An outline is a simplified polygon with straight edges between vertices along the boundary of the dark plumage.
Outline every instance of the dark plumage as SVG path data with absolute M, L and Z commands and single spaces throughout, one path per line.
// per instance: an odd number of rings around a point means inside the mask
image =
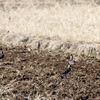
M 70 73 L 71 71 L 72 65 L 76 63 L 75 62 L 73 59 L 73 55 L 71 53 L 70 58 L 70 60 L 68 62 L 68 69 L 65 70 L 61 73 L 65 75 L 66 75 Z
M 63 71 L 63 72 L 61 73 L 66 75 L 70 73 L 71 72 L 71 68 L 67 68 L 69 69 Z
M 3 59 L 4 58 L 4 54 L 2 50 L 2 53 L 0 55 L 0 59 Z
M 66 75 L 70 73 L 71 71 L 72 66 L 70 64 L 70 67 L 62 72 L 62 74 Z
M 40 45 L 41 45 L 39 41 L 38 43 L 38 47 L 37 45 L 38 51 L 40 49 Z

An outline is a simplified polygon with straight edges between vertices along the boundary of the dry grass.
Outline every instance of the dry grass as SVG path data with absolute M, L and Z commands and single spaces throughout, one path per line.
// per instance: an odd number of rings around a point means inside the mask
M 78 61 L 76 61 L 76 63 L 72 68 L 71 73 L 67 75 L 63 75 L 60 73 L 68 68 L 69 53 L 65 55 L 63 52 L 56 53 L 54 52 L 50 52 L 46 51 L 37 53 L 35 52 L 30 52 L 25 48 L 13 48 L 7 49 L 5 46 L 4 50 L 5 58 L 1 61 L 0 59 L 0 100 L 99 100 L 100 96 L 100 60 L 98 60 L 94 58 L 84 56 Z M 73 57 L 75 56 L 74 54 Z
M 74 5 L 75 1 L 80 1 L 78 0 L 63 0 L 64 3 L 66 1 L 71 1 L 72 5 L 68 4 L 63 4 L 56 3 L 56 0 L 46 0 L 42 0 L 39 4 L 39 0 L 30 0 L 26 3 L 19 0 L 15 0 L 19 2 L 8 2 L 8 0 L 4 0 L 1 2 L 0 0 L 0 44 L 3 43 L 10 47 L 15 46 L 22 46 L 28 48 L 9 48 L 2 45 L 0 48 L 1 49 L 2 47 L 6 58 L 0 61 L 0 75 L 1 73 L 0 80 L 0 96 L 1 100 L 12 100 L 16 99 L 31 100 L 67 100 L 76 99 L 74 100 L 83 99 L 92 99 L 99 100 L 100 96 L 99 97 L 100 92 L 97 92 L 100 90 L 99 85 L 99 81 L 100 77 L 99 72 L 100 68 L 99 60 L 95 59 L 94 57 L 100 59 L 100 27 L 99 23 L 100 19 L 100 6 L 87 4 L 83 5 Z M 77 64 L 73 68 L 70 75 L 64 78 L 59 72 L 60 71 L 66 69 L 68 64 L 65 55 L 61 52 L 55 53 L 57 52 L 41 52 L 41 50 L 47 50 L 45 49 L 52 51 L 61 50 L 67 53 L 72 53 Z M 30 50 L 36 50 L 39 49 L 39 53 L 30 52 Z M 84 56 L 84 54 L 90 56 L 94 56 L 92 58 Z M 82 1 L 89 1 L 87 0 L 81 0 L 79 3 Z M 99 5 L 99 0 L 96 0 L 98 3 Z M 77 59 L 82 58 L 79 60 Z M 90 0 L 93 1 L 95 0 Z
M 25 45 L 29 47 L 36 48 L 37 48 L 38 42 L 41 42 L 42 46 L 45 46 L 42 48 L 46 48 L 48 46 L 48 48 L 58 49 L 60 48 L 66 50 L 64 51 L 79 53 L 84 53 L 87 55 L 92 52 L 93 52 L 93 55 L 98 56 L 100 47 L 100 27 L 99 23 L 100 19 L 100 6 L 87 4 L 77 5 L 64 4 L 54 3 L 57 1 L 53 0 L 55 1 L 51 3 L 49 1 L 43 4 L 44 3 L 39 3 L 38 5 L 38 2 L 34 5 L 32 1 L 28 2 L 27 4 L 24 2 L 17 4 L 13 2 L 4 2 L 5 4 L 0 11 L 0 33 L 3 38 L 2 42 L 8 45 Z M 71 47 L 68 51 L 68 45 L 66 49 L 66 42 L 70 41 L 69 45 L 75 43 L 72 48 Z M 90 48 L 94 49 L 91 51 L 88 50 L 92 50 Z M 22 42 L 24 39 L 24 43 Z M 46 40 L 46 41 L 43 40 L 47 39 Z M 89 44 L 86 43 L 91 43 Z M 64 46 L 62 45 L 65 44 Z M 35 43 L 34 41 L 35 39 Z M 52 41 L 53 39 L 53 43 Z
M 100 26 L 98 22 L 100 21 L 100 17 L 99 19 L 100 13 L 100 8 L 99 6 L 83 5 L 79 6 L 79 5 L 68 6 L 64 5 L 59 5 L 58 2 L 55 6 L 51 7 L 45 7 L 39 6 L 38 9 L 36 5 L 35 7 L 34 5 L 29 8 L 29 7 L 24 8 L 20 8 L 20 7 L 15 10 L 4 11 L 0 11 L 1 18 L 0 19 L 0 31 L 4 30 L 8 31 L 8 29 L 10 33 L 17 34 L 19 33 L 25 35 L 29 36 L 30 35 L 36 35 L 45 36 L 45 35 L 50 37 L 57 36 L 66 41 L 76 41 L 95 42 L 99 42 L 100 40 Z

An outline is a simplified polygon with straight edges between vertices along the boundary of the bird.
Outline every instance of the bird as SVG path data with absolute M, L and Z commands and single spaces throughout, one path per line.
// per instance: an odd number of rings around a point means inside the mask
M 62 74 L 66 75 L 70 73 L 71 71 L 72 66 L 70 66 L 70 67 L 62 72 Z
M 2 50 L 2 53 L 0 55 L 0 59 L 3 59 L 4 58 L 4 54 Z
M 71 53 L 70 58 L 70 60 L 68 62 L 68 69 L 65 70 L 61 73 L 65 75 L 66 75 L 70 73 L 72 68 L 72 65 L 76 63 L 75 62 L 73 59 L 73 55 Z
M 40 45 L 41 45 L 39 41 L 38 44 L 37 49 L 39 50 L 40 49 Z
M 71 65 L 75 64 L 75 61 L 73 59 L 73 55 L 71 53 L 70 58 L 70 60 L 68 62 L 69 65 Z

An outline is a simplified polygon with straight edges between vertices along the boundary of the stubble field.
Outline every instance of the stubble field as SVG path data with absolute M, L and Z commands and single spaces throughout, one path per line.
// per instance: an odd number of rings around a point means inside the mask
M 31 52 L 26 49 L 28 48 L 19 48 L 21 47 L 15 48 L 9 48 L 9 49 L 5 47 L 3 50 L 4 50 L 5 58 L 0 60 L 0 100 L 99 100 L 100 98 L 100 61 L 94 58 L 83 56 L 85 57 L 80 57 L 80 58 L 73 67 L 71 73 L 67 75 L 62 75 L 61 72 L 66 69 L 67 69 L 68 66 L 69 54 L 65 54 L 62 52 L 57 52 L 59 53 L 53 52 L 44 51 L 40 52 Z
M 80 0 L 82 1 L 76 0 L 34 0 L 30 0 L 26 2 L 25 0 L 1 0 L 0 3 L 0 47 L 3 51 L 5 56 L 4 59 L 0 59 L 0 100 L 100 100 L 100 23 L 99 25 L 100 19 L 100 0 Z M 66 75 L 63 75 L 60 73 L 68 68 L 68 62 L 70 53 L 71 55 L 72 53 L 76 62 L 73 66 L 70 74 Z M 1 51 L 0 49 L 0 55 Z

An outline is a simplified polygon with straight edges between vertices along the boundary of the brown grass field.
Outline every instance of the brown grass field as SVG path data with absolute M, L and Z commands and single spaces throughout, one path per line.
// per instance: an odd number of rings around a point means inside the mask
M 83 54 L 90 56 L 97 57 L 95 58 L 100 59 L 100 24 L 99 26 L 100 18 L 100 10 L 99 1 L 97 0 L 89 0 L 91 1 L 83 0 L 82 1 L 76 0 L 62 0 L 57 2 L 56 0 L 52 1 L 44 0 L 40 1 L 30 0 L 27 2 L 22 0 L 12 1 L 5 0 L 0 2 L 0 37 L 3 37 L 0 41 L 8 46 L 17 46 L 22 45 L 20 46 L 25 46 L 33 50 L 37 48 L 38 43 L 40 43 L 42 49 L 61 50 L 65 52 L 73 53 L 78 55 Z M 67 44 L 71 45 L 71 47 L 69 50 Z
M 73 67 L 71 73 L 67 75 L 62 75 L 61 72 L 66 69 L 67 69 L 68 65 L 67 61 L 69 58 L 68 54 L 64 55 L 66 54 L 62 52 L 55 53 L 57 52 L 50 52 L 46 51 L 38 52 L 31 52 L 29 51 L 25 48 L 17 47 L 19 48 L 6 48 L 5 46 L 4 50 L 5 58 L 0 60 L 0 100 L 100 100 L 100 61 L 95 58 L 87 57 L 83 55 L 80 58 Z
M 100 0 L 27 0 L 0 0 L 0 55 L 1 53 L 1 48 L 3 51 L 5 56 L 4 59 L 0 59 L 0 100 L 100 100 L 100 23 L 99 25 L 100 19 Z M 70 53 L 72 54 L 76 62 L 73 66 L 70 74 L 66 75 L 60 73 L 68 68 L 68 62 Z
M 29 2 L 22 1 L 17 2 L 13 2 L 13 0 L 10 1 L 12 2 L 1 2 L 0 11 L 0 34 L 4 36 L 5 37 L 5 32 L 6 34 L 9 30 L 9 35 L 8 37 L 15 34 L 20 37 L 20 35 L 27 36 L 34 36 L 32 35 L 38 36 L 36 35 L 43 36 L 47 36 L 53 38 L 53 37 L 57 37 L 61 39 L 63 41 L 68 41 L 77 42 L 81 41 L 86 42 L 92 42 L 100 43 L 100 24 L 98 23 L 100 20 L 99 15 L 100 17 L 100 6 L 95 4 L 76 4 L 72 3 L 72 5 L 68 3 L 69 4 L 61 4 L 56 2 L 56 3 L 52 1 L 48 3 L 47 0 L 46 0 L 43 5 L 43 1 L 40 5 L 39 3 L 35 4 L 31 1 L 33 0 L 29 0 Z M 7 40 L 5 39 L 5 40 L 3 42 Z M 82 0 L 85 1 L 87 0 Z M 77 1 L 79 0 L 75 0 Z

